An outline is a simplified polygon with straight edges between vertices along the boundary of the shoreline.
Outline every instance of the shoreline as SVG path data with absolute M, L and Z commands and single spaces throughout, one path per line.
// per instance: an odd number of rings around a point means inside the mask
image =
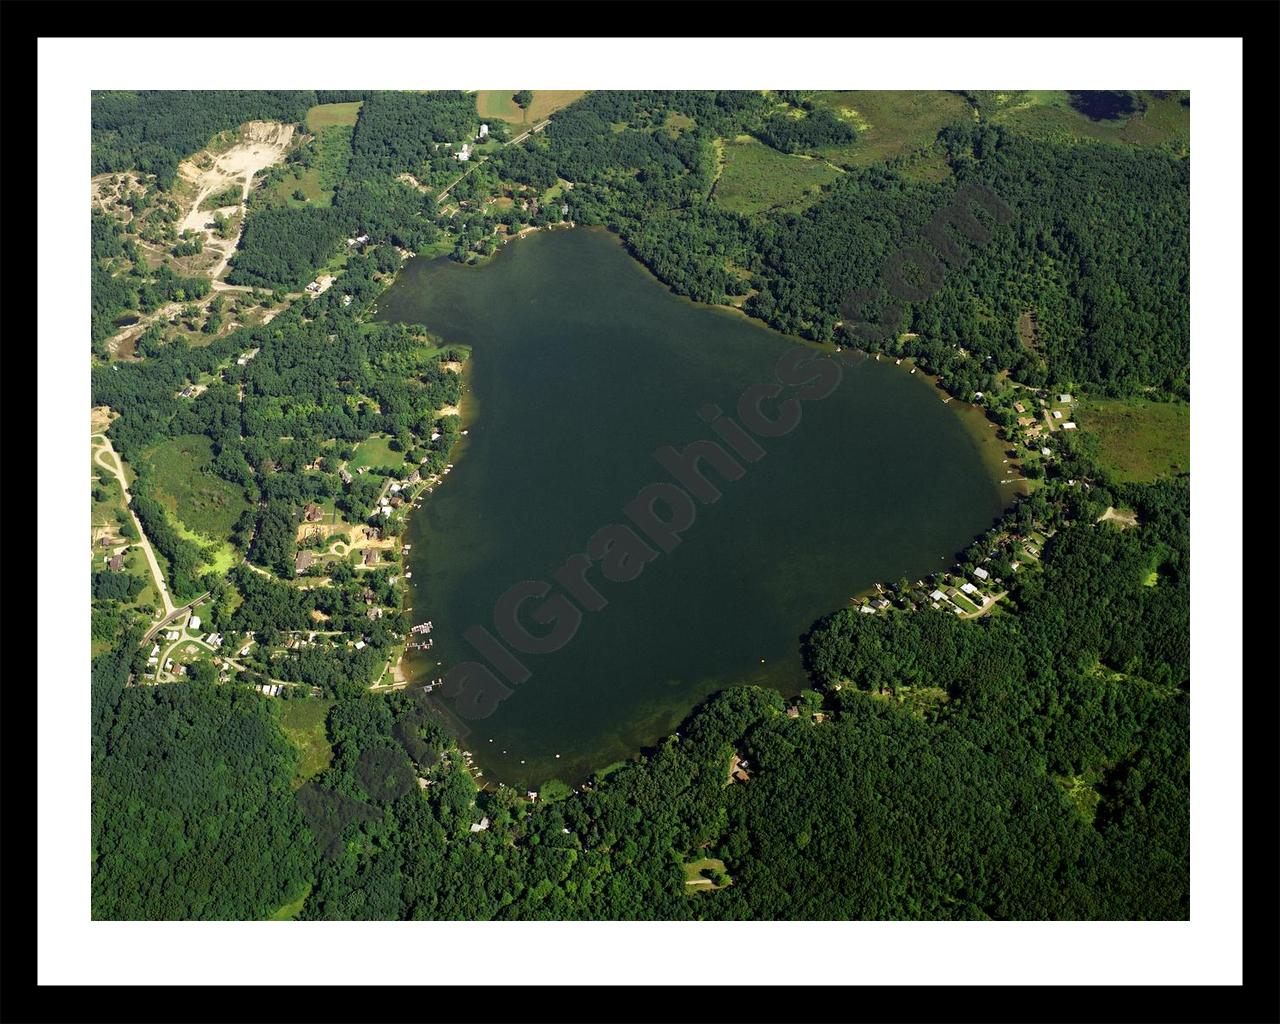
M 1000 496 L 1002 515 L 1013 504 L 1017 495 L 1029 492 L 1029 481 L 1018 466 L 1001 461 L 1010 446 L 997 436 L 998 425 L 988 417 L 984 408 L 949 394 L 936 377 L 917 367 L 914 357 L 905 357 L 896 364 L 910 375 L 917 373 L 931 386 L 943 404 L 959 403 L 952 409 L 987 471 L 992 489 Z M 703 303 L 677 294 L 632 253 L 620 236 L 603 226 L 582 226 L 583 230 L 604 233 L 625 250 L 631 263 L 672 295 L 694 306 L 737 316 L 793 344 L 828 353 L 837 346 L 836 342 L 819 342 L 780 332 L 765 322 L 732 305 Z M 433 694 L 424 692 L 425 701 L 461 750 L 472 730 Z M 409 650 L 403 649 L 392 665 L 391 676 L 400 691 L 415 686 L 422 690 L 427 681 L 420 673 L 411 672 L 408 663 Z M 457 411 L 463 429 L 469 429 L 478 416 L 474 396 L 468 389 L 465 400 L 439 411 L 442 416 Z M 404 607 L 414 620 L 431 617 L 428 611 L 420 611 L 416 581 L 401 579 Z M 811 684 L 806 679 L 784 690 L 766 682 L 743 679 L 726 682 L 714 692 L 733 687 L 753 685 L 780 692 L 786 698 L 791 698 Z M 541 228 L 530 228 L 505 239 L 495 252 L 466 265 L 473 269 L 487 265 L 500 254 L 510 241 L 540 232 Z M 475 773 L 484 769 L 473 750 L 471 761 L 463 764 L 479 791 L 495 785 Z M 465 455 L 464 436 L 460 435 L 447 456 L 457 466 Z M 872 581 L 858 596 L 878 596 L 887 580 Z M 406 514 L 406 536 L 411 535 L 413 515 L 420 509 L 416 500 Z M 422 536 L 414 536 L 414 554 L 429 557 Z M 878 354 L 849 346 L 846 350 L 858 352 L 863 359 L 876 359 Z M 643 743 L 639 749 L 630 749 L 623 759 L 631 762 L 643 753 Z M 460 369 L 465 379 L 469 377 L 472 367 L 470 357 Z M 445 666 L 435 665 L 428 672 L 435 679 Z M 545 228 L 578 228 L 574 223 L 561 223 Z M 399 281 L 407 260 L 398 271 L 387 288 Z M 448 257 L 438 254 L 426 257 L 430 263 Z M 880 352 L 879 360 L 895 358 Z M 683 721 L 688 712 L 676 720 Z

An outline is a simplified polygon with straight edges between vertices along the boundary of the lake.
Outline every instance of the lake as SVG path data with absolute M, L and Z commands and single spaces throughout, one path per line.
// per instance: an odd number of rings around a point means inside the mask
M 798 641 L 814 621 L 879 580 L 915 579 L 945 566 L 1006 507 L 1012 487 L 1000 484 L 1000 449 L 982 415 L 887 358 L 849 365 L 831 396 L 803 404 L 801 422 L 787 436 L 758 439 L 767 453 L 731 482 L 706 472 L 723 497 L 697 508 L 695 521 L 670 553 L 659 551 L 634 581 L 610 583 L 594 566 L 588 576 L 608 605 L 585 613 L 577 634 L 555 653 L 519 655 L 531 674 L 486 718 L 468 720 L 463 746 L 474 753 L 486 780 L 533 787 L 554 776 L 572 784 L 670 733 L 701 699 L 730 684 L 755 683 L 793 694 L 805 686 Z M 698 413 L 710 402 L 734 415 L 739 396 L 752 384 L 772 382 L 779 357 L 801 345 L 733 311 L 700 306 L 671 294 L 602 229 L 541 231 L 507 246 L 486 266 L 468 267 L 444 259 L 412 261 L 379 303 L 379 319 L 422 323 L 445 340 L 473 346 L 462 410 L 469 432 L 454 456 L 455 468 L 414 513 L 408 531 L 414 621 L 433 620 L 434 650 L 405 662 L 415 683 L 437 676 L 459 661 L 482 660 L 461 634 L 477 623 L 494 632 L 494 603 L 520 580 L 545 580 L 603 526 L 629 522 L 621 510 L 645 485 L 673 479 L 652 455 L 660 447 L 716 437 Z

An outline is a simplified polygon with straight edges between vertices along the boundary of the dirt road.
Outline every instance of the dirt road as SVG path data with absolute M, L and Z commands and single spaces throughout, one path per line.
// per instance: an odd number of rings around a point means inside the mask
M 166 620 L 174 614 L 174 608 L 163 575 L 151 545 L 136 515 L 130 507 L 129 512 L 140 538 L 138 545 L 142 548 L 152 573 L 154 582 L 161 597 L 165 613 Z M 94 446 L 94 463 L 114 474 L 119 482 L 122 490 L 124 503 L 129 506 L 131 498 L 121 462 L 109 439 L 102 435 L 94 435 L 102 438 L 100 444 Z

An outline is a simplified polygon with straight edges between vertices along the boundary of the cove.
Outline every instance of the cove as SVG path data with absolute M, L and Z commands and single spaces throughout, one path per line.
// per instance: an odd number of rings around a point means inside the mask
M 850 365 L 832 396 L 804 405 L 802 422 L 784 438 L 759 438 L 767 454 L 732 482 L 707 471 L 723 497 L 702 506 L 679 546 L 651 561 L 636 580 L 615 584 L 591 574 L 608 606 L 585 615 L 576 635 L 555 654 L 521 656 L 532 673 L 489 717 L 467 721 L 463 740 L 489 781 L 533 787 L 552 777 L 573 783 L 667 735 L 700 700 L 729 684 L 754 683 L 792 694 L 805 686 L 798 639 L 814 622 L 878 580 L 913 579 L 942 568 L 1002 511 L 1012 496 L 999 482 L 999 456 L 973 424 L 930 383 L 887 358 Z M 545 580 L 603 526 L 627 521 L 621 510 L 645 485 L 672 479 L 652 456 L 657 448 L 716 436 L 697 413 L 710 402 L 731 413 L 748 386 L 772 381 L 779 356 L 798 343 L 731 311 L 701 306 L 671 294 L 602 229 L 540 231 L 507 246 L 485 267 L 467 267 L 444 259 L 411 261 L 379 303 L 379 319 L 421 323 L 447 341 L 472 345 L 463 411 L 469 431 L 454 457 L 455 469 L 413 514 L 406 536 L 414 622 L 432 619 L 435 648 L 404 663 L 415 684 L 444 674 L 451 664 L 481 659 L 461 634 L 478 623 L 493 631 L 494 602 L 521 580 Z

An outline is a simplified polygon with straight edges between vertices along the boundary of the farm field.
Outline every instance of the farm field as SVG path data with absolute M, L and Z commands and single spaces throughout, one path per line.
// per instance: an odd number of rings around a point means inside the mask
M 714 188 L 713 197 L 718 204 L 734 212 L 749 215 L 772 209 L 801 209 L 820 197 L 822 187 L 839 176 L 840 172 L 823 161 L 802 156 L 788 155 L 753 140 L 726 142 L 723 147 L 723 168 Z
M 158 498 L 174 516 L 178 523 L 203 543 L 225 542 L 239 517 L 248 507 L 237 487 L 207 471 L 213 457 L 211 440 L 202 435 L 183 435 L 171 439 L 147 451 L 145 458 L 155 480 Z
M 534 124 L 585 95 L 587 90 L 534 91 L 530 107 L 524 112 L 513 102 L 512 97 L 517 90 L 484 90 L 476 92 L 477 112 L 482 118 L 499 119 L 515 124 Z
M 323 104 L 311 107 L 307 113 L 305 122 L 309 131 L 318 133 L 323 129 L 336 126 L 355 126 L 363 101 Z
M 1183 402 L 1155 402 L 1142 399 L 1081 399 L 1076 414 L 1081 430 L 1097 437 L 1099 461 L 1121 482 L 1145 482 L 1190 471 L 1190 405 Z

